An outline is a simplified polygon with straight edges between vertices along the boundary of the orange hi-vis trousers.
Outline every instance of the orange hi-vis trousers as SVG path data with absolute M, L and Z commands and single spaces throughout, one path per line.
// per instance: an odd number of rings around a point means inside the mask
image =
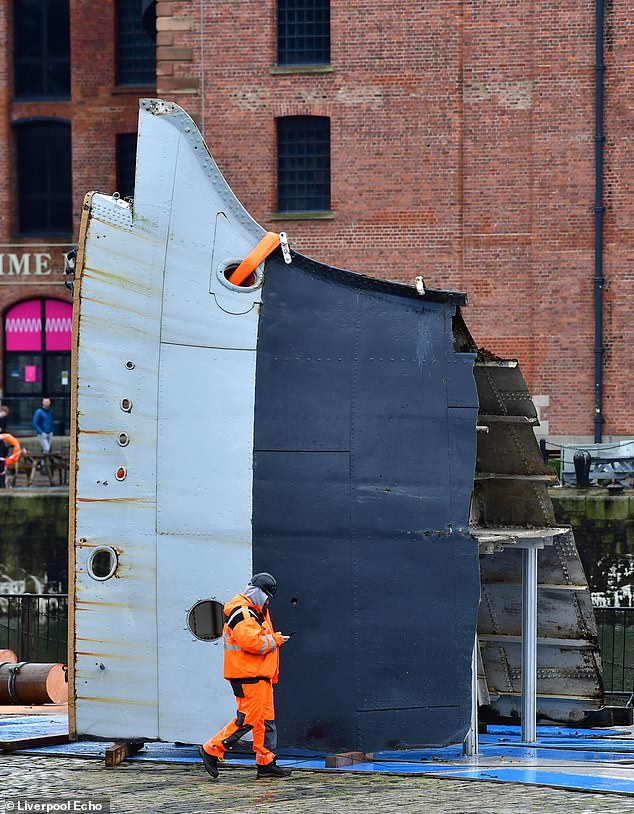
M 277 744 L 277 731 L 274 718 L 273 688 L 269 680 L 235 679 L 230 681 L 237 701 L 237 715 L 220 732 L 203 744 L 203 749 L 209 754 L 222 759 L 226 750 L 231 750 L 246 733 L 252 730 L 253 738 L 253 747 L 258 765 L 267 765 L 275 759 L 274 750 Z

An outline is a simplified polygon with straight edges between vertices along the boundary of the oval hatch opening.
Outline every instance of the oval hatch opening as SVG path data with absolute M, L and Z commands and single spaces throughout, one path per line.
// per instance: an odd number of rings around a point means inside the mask
M 224 623 L 223 604 L 215 600 L 201 600 L 194 605 L 189 611 L 187 617 L 187 626 L 190 632 L 198 639 L 204 641 L 212 641 L 219 638 L 222 634 L 223 627 Z
M 109 546 L 99 546 L 92 551 L 89 558 L 87 569 L 90 576 L 94 579 L 100 581 L 104 581 L 110 578 L 115 574 L 118 564 L 118 556 L 115 550 Z
M 257 277 L 255 271 L 249 274 L 241 283 L 235 286 L 238 288 L 249 288 L 253 286 L 257 283 Z M 233 285 L 236 285 L 230 282 L 230 278 L 239 265 L 239 263 L 232 263 L 224 269 L 225 279 Z

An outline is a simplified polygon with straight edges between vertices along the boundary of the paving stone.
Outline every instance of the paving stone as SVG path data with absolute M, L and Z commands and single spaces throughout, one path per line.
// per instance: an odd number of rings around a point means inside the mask
M 0 758 L 0 803 L 9 796 L 103 796 L 110 797 L 112 814 L 263 814 L 328 814 L 338 812 L 349 814 L 527 814 L 620 814 L 634 811 L 634 799 L 626 796 L 590 794 L 516 784 L 502 784 L 485 781 L 448 780 L 425 777 L 312 773 L 296 770 L 287 781 L 255 781 L 255 769 L 224 768 L 218 781 L 212 781 L 199 764 L 161 764 L 125 763 L 113 769 L 106 769 L 101 761 L 80 759 L 5 755 Z

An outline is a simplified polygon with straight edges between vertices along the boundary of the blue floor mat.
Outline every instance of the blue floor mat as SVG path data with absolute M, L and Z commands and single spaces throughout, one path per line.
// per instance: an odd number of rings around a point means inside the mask
M 535 745 L 522 744 L 520 728 L 502 727 L 479 737 L 479 754 L 475 757 L 464 757 L 461 745 L 415 750 L 386 750 L 373 754 L 373 760 L 336 769 L 325 769 L 325 755 L 309 750 L 293 749 L 280 751 L 279 765 L 312 771 L 373 773 L 407 775 L 425 775 L 446 778 L 534 784 L 588 792 L 634 795 L 634 739 L 618 736 L 626 734 L 631 735 L 631 730 L 568 730 L 557 727 L 538 727 L 539 744 Z M 50 715 L 0 719 L 0 741 L 67 732 L 66 715 Z M 142 751 L 127 760 L 135 762 L 155 762 L 185 764 L 200 764 L 197 746 L 149 741 Z M 20 750 L 17 754 L 25 754 L 83 758 L 103 760 L 110 741 L 77 741 L 72 743 Z M 254 768 L 254 757 L 248 750 L 228 756 L 225 769 Z M 632 770 L 632 779 L 622 776 Z

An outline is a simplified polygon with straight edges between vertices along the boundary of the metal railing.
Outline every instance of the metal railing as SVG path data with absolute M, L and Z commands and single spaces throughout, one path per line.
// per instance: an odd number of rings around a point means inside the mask
M 621 693 L 630 694 L 634 693 L 634 608 L 595 607 L 594 611 L 598 629 L 599 643 L 602 656 L 605 689 L 606 693 Z
M 0 594 L 0 649 L 9 649 L 16 653 L 19 661 L 51 663 L 56 662 L 67 663 L 67 638 L 68 594 Z

